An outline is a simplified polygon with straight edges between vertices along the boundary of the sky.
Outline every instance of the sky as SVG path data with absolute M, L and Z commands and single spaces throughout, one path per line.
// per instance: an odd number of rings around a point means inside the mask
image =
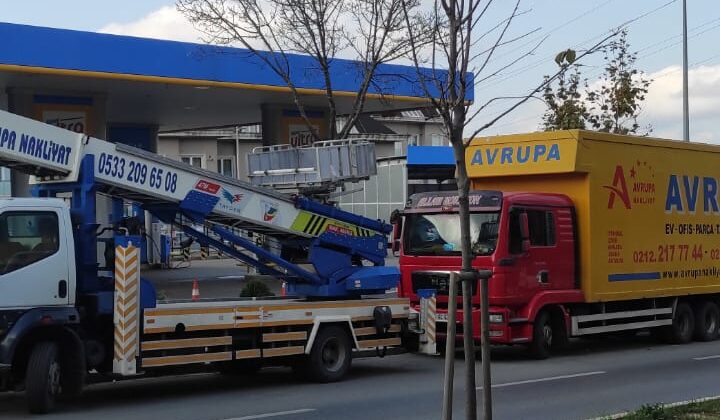
M 521 56 L 521 61 L 475 88 L 476 103 L 480 104 L 495 97 L 523 95 L 541 83 L 543 77 L 556 69 L 553 59 L 556 53 L 570 47 L 581 51 L 599 40 L 613 28 L 627 23 L 631 50 L 638 52 L 637 68 L 645 72 L 652 81 L 639 121 L 642 126 L 652 126 L 652 136 L 678 139 L 682 137 L 682 0 L 522 0 L 520 4 L 522 15 L 516 18 L 508 35 L 509 39 L 537 29 L 533 34 L 497 51 L 486 75 Z M 127 0 L 121 1 L 73 0 L 26 0 L 20 1 L 0 0 L 0 21 L 52 27 L 196 42 L 200 42 L 199 35 L 175 8 L 173 0 Z M 720 101 L 720 3 L 715 0 L 689 0 L 688 4 L 690 127 L 692 140 L 720 144 L 720 124 L 716 123 Z M 540 101 L 531 100 L 481 134 L 485 135 L 533 131 L 538 130 L 545 105 Z M 481 25 L 489 28 L 508 15 L 514 3 L 509 0 L 496 0 Z M 506 108 L 511 103 L 499 101 L 490 106 L 472 122 L 470 129 L 481 126 Z M 602 55 L 597 54 L 582 61 L 584 75 L 592 82 L 601 73 Z M 525 54 L 542 40 L 530 56 Z

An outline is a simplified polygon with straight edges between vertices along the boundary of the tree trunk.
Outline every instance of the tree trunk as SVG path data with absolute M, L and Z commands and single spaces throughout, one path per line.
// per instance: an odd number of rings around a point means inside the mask
M 473 331 L 472 306 L 472 282 L 475 277 L 471 275 L 472 271 L 472 254 L 470 233 L 469 192 L 469 182 L 465 163 L 465 149 L 462 134 L 462 129 L 451 132 L 451 140 L 456 160 L 456 178 L 458 187 L 459 211 L 461 238 L 462 270 L 466 275 L 462 275 L 463 281 L 462 285 L 463 299 L 463 338 L 466 369 L 465 381 L 466 393 L 466 419 L 477 420 L 476 382 L 475 371 L 475 357 Z M 463 127 L 460 123 L 457 127 Z

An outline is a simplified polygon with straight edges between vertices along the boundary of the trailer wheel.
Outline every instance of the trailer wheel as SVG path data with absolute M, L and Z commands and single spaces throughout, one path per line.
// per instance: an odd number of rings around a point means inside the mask
M 712 341 L 717 339 L 719 335 L 720 319 L 720 310 L 714 302 L 709 301 L 705 301 L 696 306 L 695 319 L 695 331 L 694 336 L 697 341 Z
M 666 336 L 668 341 L 674 344 L 684 344 L 689 342 L 692 340 L 695 329 L 695 319 L 694 314 L 689 304 L 682 302 L 677 304 L 672 324 L 666 327 Z
M 54 408 L 56 397 L 61 393 L 61 388 L 62 374 L 58 348 L 57 344 L 53 342 L 42 342 L 35 345 L 30 356 L 26 373 L 26 396 L 29 412 L 37 414 L 42 414 L 47 413 Z
M 345 376 L 351 367 L 352 351 L 352 347 L 351 340 L 347 332 L 344 328 L 335 325 L 323 327 L 318 333 L 312 347 L 309 357 L 303 361 L 301 371 L 307 378 L 316 382 L 326 383 L 339 381 Z
M 552 320 L 549 313 L 543 310 L 536 317 L 533 327 L 533 339 L 530 345 L 529 349 L 532 356 L 537 359 L 546 359 L 550 356 L 553 343 L 553 338 L 554 332 Z

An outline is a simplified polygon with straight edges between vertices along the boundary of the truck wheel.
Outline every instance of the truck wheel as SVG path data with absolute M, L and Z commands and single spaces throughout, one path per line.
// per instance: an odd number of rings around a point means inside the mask
M 322 328 L 317 335 L 313 344 L 309 357 L 304 361 L 302 371 L 306 377 L 314 381 L 323 383 L 334 382 L 341 380 L 351 368 L 352 348 L 351 340 L 347 332 L 344 328 L 337 326 L 328 326 Z
M 696 308 L 695 317 L 695 329 L 694 336 L 697 341 L 712 341 L 717 339 L 719 335 L 720 319 L 720 310 L 714 302 L 708 301 L 704 301 Z
M 532 356 L 537 359 L 547 359 L 550 355 L 553 344 L 553 329 L 552 320 L 549 313 L 546 311 L 541 311 L 536 317 L 533 327 L 533 339 L 530 345 L 529 349 Z
M 690 306 L 685 301 L 677 304 L 672 324 L 666 328 L 668 342 L 675 344 L 684 344 L 691 341 L 695 330 L 695 321 L 694 314 Z
M 56 397 L 61 393 L 61 383 L 62 377 L 61 366 L 58 354 L 58 347 L 56 343 L 52 342 L 42 342 L 35 345 L 30 356 L 26 373 L 26 396 L 29 412 L 37 414 L 42 414 L 47 413 L 54 408 Z

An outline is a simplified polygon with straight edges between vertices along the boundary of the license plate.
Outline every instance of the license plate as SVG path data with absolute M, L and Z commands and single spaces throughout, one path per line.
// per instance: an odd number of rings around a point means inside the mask
M 436 321 L 439 322 L 447 322 L 447 314 L 445 313 L 440 313 L 436 315 Z

